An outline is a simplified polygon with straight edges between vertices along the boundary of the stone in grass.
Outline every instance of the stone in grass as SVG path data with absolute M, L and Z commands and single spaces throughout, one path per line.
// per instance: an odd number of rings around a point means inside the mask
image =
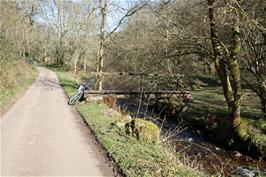
M 119 127 L 123 127 L 128 123 L 132 121 L 132 117 L 129 115 L 119 115 L 121 116 L 117 116 L 117 119 L 114 123 L 115 125 Z
M 137 136 L 135 137 L 141 142 L 147 143 L 150 144 L 156 143 L 157 144 L 159 143 L 160 129 L 157 125 L 149 121 L 144 120 L 139 118 L 136 118 L 131 121 L 125 124 L 126 133 L 133 136 Z

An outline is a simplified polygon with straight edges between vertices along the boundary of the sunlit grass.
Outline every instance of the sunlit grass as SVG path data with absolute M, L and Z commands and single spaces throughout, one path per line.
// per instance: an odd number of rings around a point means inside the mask
M 114 159 L 118 166 L 126 176 L 150 176 L 158 177 L 165 176 L 175 176 L 180 177 L 195 176 L 209 176 L 198 169 L 193 169 L 188 166 L 184 165 L 178 158 L 178 154 L 175 153 L 174 150 L 168 148 L 162 145 L 150 145 L 137 141 L 136 138 L 127 135 L 124 129 L 113 126 L 112 127 L 112 123 L 117 119 L 105 113 L 108 108 L 105 104 L 89 103 L 91 104 L 85 104 L 77 105 L 77 109 L 84 118 L 96 136 L 105 148 L 110 156 Z M 65 90 L 68 95 L 72 95 L 75 90 L 75 82 L 73 78 L 68 74 L 61 71 L 57 71 L 61 84 Z

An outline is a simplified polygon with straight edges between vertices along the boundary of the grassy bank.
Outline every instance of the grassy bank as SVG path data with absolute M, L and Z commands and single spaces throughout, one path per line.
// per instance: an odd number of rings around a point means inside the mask
M 193 94 L 195 101 L 190 104 L 192 109 L 191 109 L 190 113 L 194 113 L 194 117 L 193 115 L 188 113 L 188 119 L 196 118 L 196 121 L 192 120 L 193 122 L 197 122 L 198 126 L 200 123 L 204 129 L 208 129 L 211 133 L 216 139 L 223 138 L 225 134 L 224 135 L 217 133 L 220 131 L 219 122 L 223 122 L 226 117 L 228 113 L 227 111 L 228 109 L 225 102 L 221 88 L 215 87 L 210 88 L 205 88 L 199 91 L 194 91 Z M 242 98 L 241 113 L 242 123 L 239 127 L 240 135 L 241 141 L 248 143 L 246 147 L 241 147 L 244 149 L 254 155 L 249 146 L 253 144 L 259 150 L 261 155 L 265 155 L 266 151 L 266 120 L 259 117 L 261 116 L 260 103 L 258 97 L 251 90 L 247 89 L 243 89 L 243 94 L 247 95 Z M 217 135 L 217 137 L 214 136 Z
M 203 134 L 219 144 L 244 153 L 249 153 L 250 155 L 259 156 L 265 155 L 266 151 L 266 120 L 261 118 L 260 101 L 256 94 L 249 89 L 244 85 L 242 90 L 243 96 L 241 100 L 241 124 L 233 133 L 233 129 L 226 121 L 228 114 L 228 109 L 221 86 L 214 80 L 215 77 L 197 76 L 194 80 L 200 80 L 200 85 L 191 91 L 193 99 L 189 103 L 189 109 L 181 115 L 185 121 L 186 121 L 195 129 L 199 129 Z M 178 102 L 173 99 L 172 106 L 168 106 L 169 102 L 168 100 L 162 100 L 160 107 L 162 109 L 167 106 L 170 107 L 169 113 L 178 106 Z M 176 118 L 178 116 L 174 115 L 172 117 Z M 227 135 L 232 133 L 232 137 Z M 226 129 L 223 127 L 230 127 Z
M 78 110 L 85 120 L 89 125 L 97 138 L 105 148 L 107 152 L 114 160 L 125 176 L 160 176 L 182 176 L 186 177 L 193 176 L 209 176 L 204 173 L 199 171 L 197 168 L 193 168 L 188 165 L 185 165 L 179 158 L 179 154 L 175 153 L 173 149 L 169 146 L 165 144 L 157 145 L 150 145 L 138 142 L 135 138 L 127 135 L 123 129 L 111 125 L 117 119 L 108 113 L 109 108 L 105 104 L 89 103 L 85 103 L 76 106 Z M 60 81 L 67 94 L 73 94 L 76 86 L 75 80 L 79 79 L 61 71 L 57 70 Z
M 32 84 L 37 76 L 37 72 L 33 66 L 29 65 L 22 60 L 7 60 L 3 58 L 0 58 L 0 112 L 4 111 L 19 95 L 25 91 L 28 86 Z

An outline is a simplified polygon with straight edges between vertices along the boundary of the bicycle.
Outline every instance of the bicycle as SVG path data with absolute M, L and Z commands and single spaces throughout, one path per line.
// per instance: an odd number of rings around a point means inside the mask
M 80 84 L 77 91 L 74 95 L 69 98 L 68 103 L 69 105 L 73 105 L 77 103 L 78 101 L 82 99 L 82 96 L 84 99 L 84 91 L 90 87 L 91 83 L 88 81 L 84 84 Z

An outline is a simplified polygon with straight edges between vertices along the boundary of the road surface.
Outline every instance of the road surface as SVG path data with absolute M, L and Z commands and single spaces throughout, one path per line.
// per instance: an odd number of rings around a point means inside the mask
M 106 160 L 101 152 L 95 144 L 95 141 L 85 125 L 74 109 L 67 105 L 67 99 L 62 89 L 59 84 L 56 74 L 52 71 L 45 68 L 39 67 L 39 76 L 35 83 L 29 88 L 22 98 L 17 101 L 1 118 L 1 175 L 4 176 L 113 176 L 112 169 L 107 165 Z

